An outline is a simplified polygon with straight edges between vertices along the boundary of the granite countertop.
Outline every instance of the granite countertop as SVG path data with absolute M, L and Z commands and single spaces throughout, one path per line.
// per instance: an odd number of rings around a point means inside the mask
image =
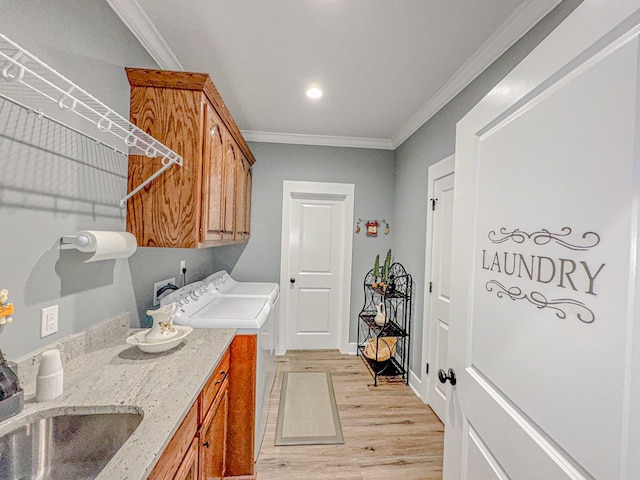
M 35 376 L 30 384 L 23 382 L 25 404 L 22 412 L 0 423 L 0 435 L 8 432 L 30 420 L 34 420 L 52 413 L 93 413 L 142 412 L 143 419 L 131 436 L 105 467 L 97 478 L 112 480 L 118 479 L 137 480 L 146 479 L 201 390 L 219 362 L 236 333 L 234 329 L 195 329 L 179 346 L 167 352 L 152 354 L 142 352 L 136 347 L 119 341 L 112 345 L 85 352 L 64 362 L 64 393 L 55 400 L 44 402 L 35 402 Z

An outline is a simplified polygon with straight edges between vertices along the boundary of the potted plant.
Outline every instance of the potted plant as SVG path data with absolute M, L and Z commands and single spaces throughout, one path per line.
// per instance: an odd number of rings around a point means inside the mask
M 391 259 L 391 249 L 389 249 L 386 256 L 382 269 L 381 277 L 381 281 L 379 284 L 384 292 L 386 289 L 388 278 L 387 278 L 390 273 Z
M 373 277 L 372 282 L 372 287 L 377 289 L 378 285 L 378 280 L 380 277 L 380 269 L 379 258 L 379 254 L 377 254 L 375 259 L 372 274 Z

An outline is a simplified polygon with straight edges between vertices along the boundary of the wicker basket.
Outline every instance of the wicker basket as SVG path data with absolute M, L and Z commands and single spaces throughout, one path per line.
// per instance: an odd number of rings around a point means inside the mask
M 397 337 L 374 337 L 367 340 L 363 351 L 364 356 L 374 361 L 379 362 L 387 361 L 392 357 L 396 355 L 396 351 Z

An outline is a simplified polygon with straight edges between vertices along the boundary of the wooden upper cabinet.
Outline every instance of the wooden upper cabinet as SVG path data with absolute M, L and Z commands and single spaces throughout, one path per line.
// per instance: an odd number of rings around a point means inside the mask
M 131 90 L 130 118 L 132 122 L 183 157 L 183 167 L 174 165 L 136 194 L 127 202 L 127 230 L 135 235 L 139 246 L 190 248 L 222 245 L 247 241 L 250 210 L 246 204 L 249 194 L 251 169 L 255 159 L 209 76 L 205 74 L 126 68 Z M 161 161 L 141 156 L 129 155 L 128 190 L 132 190 L 161 167 Z M 239 208 L 238 201 L 244 202 Z

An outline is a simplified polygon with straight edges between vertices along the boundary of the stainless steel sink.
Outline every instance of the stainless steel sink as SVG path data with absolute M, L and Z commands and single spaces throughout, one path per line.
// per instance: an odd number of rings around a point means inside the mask
M 55 414 L 29 422 L 0 437 L 0 480 L 27 480 L 31 479 L 74 480 L 94 479 L 134 431 L 142 419 L 142 415 L 138 413 L 107 413 L 77 414 Z

